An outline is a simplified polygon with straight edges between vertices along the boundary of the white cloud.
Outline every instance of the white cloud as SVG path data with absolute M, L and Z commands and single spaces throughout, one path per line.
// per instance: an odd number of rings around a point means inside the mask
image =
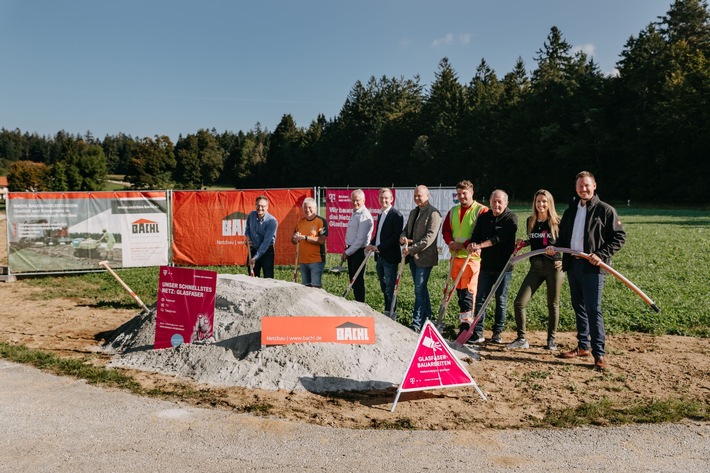
M 400 47 L 407 48 L 409 48 L 411 45 L 412 47 L 413 41 L 409 38 L 401 38 L 399 41 L 399 43 Z
M 593 44 L 588 43 L 581 45 L 577 45 L 572 48 L 572 52 L 575 53 L 579 51 L 585 52 L 584 53 L 588 56 L 593 57 L 595 53 L 597 47 Z
M 452 33 L 448 33 L 444 36 L 446 37 L 436 39 L 432 42 L 432 46 L 434 47 L 438 47 L 444 45 L 448 45 L 452 44 L 454 39 L 454 35 Z
M 432 47 L 438 47 L 458 44 L 463 45 L 469 44 L 471 40 L 471 33 L 461 33 L 456 35 L 452 33 L 447 33 L 444 37 L 433 40 L 431 44 Z

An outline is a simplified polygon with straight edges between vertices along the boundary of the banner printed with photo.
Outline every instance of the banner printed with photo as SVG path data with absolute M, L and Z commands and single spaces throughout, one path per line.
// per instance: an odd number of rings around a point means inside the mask
M 127 192 L 71 192 L 9 193 L 7 207 L 9 259 L 10 270 L 14 273 L 66 271 L 96 269 L 99 261 L 108 260 L 112 267 L 135 267 L 168 264 L 168 229 L 166 192 Z

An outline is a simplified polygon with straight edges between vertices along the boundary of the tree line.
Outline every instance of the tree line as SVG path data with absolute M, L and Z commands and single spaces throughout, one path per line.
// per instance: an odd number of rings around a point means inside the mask
M 411 186 L 419 184 L 451 186 L 463 178 L 474 182 L 479 196 L 501 187 L 515 199 L 528 200 L 538 188 L 546 188 L 560 199 L 571 194 L 575 173 L 584 169 L 592 171 L 600 182 L 599 192 L 606 200 L 706 204 L 710 201 L 706 188 L 710 165 L 704 154 L 710 149 L 710 13 L 706 0 L 676 0 L 665 14 L 626 41 L 615 74 L 603 74 L 596 63 L 582 51 L 575 51 L 554 25 L 534 58 L 535 67 L 529 72 L 521 57 L 502 78 L 482 58 L 471 80 L 463 82 L 447 58 L 440 60 L 433 82 L 426 88 L 418 77 L 372 77 L 365 83 L 356 80 L 338 115 L 328 120 L 321 114 L 306 127 L 298 127 L 290 114 L 285 114 L 272 133 L 257 123 L 252 130 L 235 132 L 200 129 L 173 142 L 166 135 L 140 138 L 122 134 L 96 139 L 89 131 L 82 136 L 60 131 L 53 138 L 16 130 L 0 129 L 0 174 L 7 174 L 11 190 L 100 190 L 108 174 L 124 174 L 133 187 L 143 189 L 199 189 L 213 185 L 254 188 L 315 186 Z

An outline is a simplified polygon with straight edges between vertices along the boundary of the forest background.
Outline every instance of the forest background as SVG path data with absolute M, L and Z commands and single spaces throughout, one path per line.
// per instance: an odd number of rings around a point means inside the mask
M 136 189 L 200 189 L 215 185 L 242 189 L 314 186 L 450 186 L 462 179 L 471 179 L 483 197 L 496 187 L 506 189 L 513 200 L 528 200 L 539 187 L 561 196 L 570 195 L 575 174 L 582 169 L 593 171 L 600 183 L 600 193 L 605 200 L 706 206 L 710 201 L 706 190 L 710 161 L 705 157 L 710 147 L 710 14 L 706 0 L 676 0 L 666 14 L 627 40 L 617 64 L 618 74 L 605 75 L 584 52 L 574 52 L 560 30 L 553 26 L 535 58 L 535 68 L 529 72 L 521 58 L 502 78 L 482 59 L 473 78 L 463 83 L 447 58 L 440 60 L 434 81 L 426 88 L 417 77 L 372 77 L 365 83 L 356 80 L 337 117 L 318 116 L 307 128 L 299 127 L 287 112 L 272 133 L 257 123 L 252 130 L 235 132 L 201 129 L 172 141 L 167 136 L 135 137 L 121 133 L 98 139 L 89 131 L 79 136 L 61 130 L 52 137 L 26 131 L 0 129 L 0 175 L 7 175 L 11 191 L 103 190 L 108 174 L 122 175 Z

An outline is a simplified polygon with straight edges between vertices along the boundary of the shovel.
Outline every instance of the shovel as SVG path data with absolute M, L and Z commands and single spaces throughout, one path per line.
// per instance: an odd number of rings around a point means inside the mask
M 454 257 L 453 253 L 449 261 L 449 270 L 446 281 L 443 291 L 438 315 L 438 319 L 436 325 L 437 330 L 441 331 L 442 327 L 443 316 L 446 311 L 446 306 L 444 305 L 447 298 L 448 290 L 452 278 L 453 272 L 453 266 L 455 255 Z
M 247 251 L 247 264 L 250 272 L 250 276 L 253 277 L 255 276 L 254 269 L 252 264 L 251 249 L 251 244 L 250 240 L 246 239 Z
M 392 301 L 389 314 L 392 319 L 396 321 L 396 315 L 395 311 L 396 303 L 398 292 L 399 285 L 404 266 L 405 266 L 406 256 L 402 250 L 402 254 L 401 261 L 399 267 L 393 292 Z M 407 243 L 405 242 L 403 249 L 407 249 Z
M 300 241 L 296 243 L 296 251 L 294 268 L 293 279 L 293 283 L 297 282 L 297 278 L 299 269 L 299 257 Z
M 351 290 L 354 283 L 360 273 L 366 265 L 370 257 L 372 256 L 373 252 L 367 252 L 365 258 L 358 268 L 356 272 L 352 278 L 342 297 L 347 297 L 347 296 Z
M 503 280 L 507 271 L 511 270 L 514 264 L 514 257 L 519 250 L 525 246 L 523 242 L 519 243 L 511 254 L 506 264 L 483 303 L 467 331 L 462 331 L 454 342 L 450 343 L 450 346 L 455 349 L 460 349 L 471 337 L 478 322 L 482 317 L 486 310 L 488 305 L 492 299 Z
M 133 298 L 143 309 L 144 313 L 147 314 L 151 312 L 149 308 L 146 305 L 134 291 L 121 279 L 113 269 L 109 266 L 108 261 L 100 261 L 98 264 L 106 269 L 119 283 Z
M 347 268 L 346 267 L 342 265 L 331 267 L 329 271 L 333 273 L 338 274 L 343 272 L 347 270 Z

